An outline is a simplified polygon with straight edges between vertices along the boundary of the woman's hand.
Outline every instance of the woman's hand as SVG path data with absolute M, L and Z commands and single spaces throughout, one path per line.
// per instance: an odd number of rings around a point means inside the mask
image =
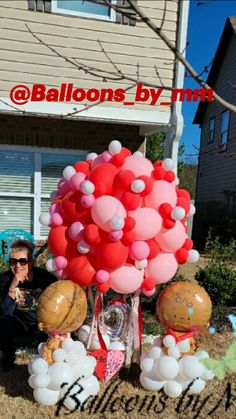
M 14 299 L 16 298 L 16 289 L 19 285 L 19 284 L 23 283 L 26 279 L 26 278 L 21 272 L 17 272 L 14 277 L 9 288 L 8 293 L 9 296 Z

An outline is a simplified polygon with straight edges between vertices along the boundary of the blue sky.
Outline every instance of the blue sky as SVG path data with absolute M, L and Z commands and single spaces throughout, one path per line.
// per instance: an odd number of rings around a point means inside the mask
M 215 53 L 227 17 L 232 16 L 236 16 L 236 0 L 218 0 L 208 1 L 202 0 L 201 3 L 206 3 L 201 6 L 197 6 L 198 0 L 190 0 L 190 7 L 187 39 L 190 43 L 187 49 L 187 58 L 191 65 L 199 72 L 203 71 L 204 66 L 210 63 Z M 198 125 L 193 125 L 192 123 L 198 104 L 195 103 L 183 102 L 183 111 L 185 126 L 181 142 L 183 142 L 185 146 L 185 158 L 188 159 L 188 155 L 193 155 L 197 153 L 196 149 L 192 146 L 194 145 L 198 147 L 200 139 L 200 130 Z M 185 77 L 185 87 L 196 88 L 197 84 L 189 77 Z M 206 80 L 207 74 L 203 76 Z

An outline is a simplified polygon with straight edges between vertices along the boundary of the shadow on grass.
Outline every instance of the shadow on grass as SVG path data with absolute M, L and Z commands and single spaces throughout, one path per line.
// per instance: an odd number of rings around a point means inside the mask
M 6 394 L 12 397 L 22 397 L 28 400 L 33 401 L 33 396 L 31 387 L 28 385 L 28 381 L 29 375 L 27 365 L 20 365 L 16 364 L 14 369 L 8 372 L 4 372 L 1 368 L 0 373 L 0 386 L 4 388 Z

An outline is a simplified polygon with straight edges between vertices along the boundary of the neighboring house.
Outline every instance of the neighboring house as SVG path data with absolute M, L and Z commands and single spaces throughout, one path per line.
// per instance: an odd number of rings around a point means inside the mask
M 201 137 L 196 194 L 196 215 L 194 216 L 193 235 L 195 242 L 200 245 L 204 244 L 210 226 L 215 227 L 221 234 L 230 228 L 230 232 L 232 236 L 236 234 L 232 227 L 236 211 L 236 115 L 215 102 L 209 103 L 205 102 L 199 104 L 193 123 L 200 124 L 201 130 Z M 207 83 L 223 98 L 236 106 L 236 17 L 232 17 L 227 19 L 215 56 L 211 69 L 208 76 Z M 227 219 L 231 223 L 227 226 Z
M 16 105 L 9 97 L 11 89 L 16 85 L 25 85 L 30 88 L 35 84 L 45 84 L 46 88 L 60 88 L 61 84 L 73 84 L 73 88 L 88 89 L 126 89 L 131 83 L 121 79 L 117 81 L 107 79 L 105 71 L 115 71 L 115 66 L 124 73 L 136 77 L 138 68 L 141 79 L 147 82 L 160 84 L 157 73 L 166 87 L 183 87 L 183 67 L 175 61 L 173 54 L 157 36 L 143 23 L 135 22 L 133 11 L 127 8 L 127 0 L 114 0 L 114 4 L 124 7 L 127 17 L 108 9 L 101 0 L 1 0 L 0 5 L 0 203 L 0 230 L 7 228 L 22 228 L 32 233 L 37 240 L 46 236 L 46 229 L 39 225 L 38 218 L 41 212 L 47 209 L 49 202 L 49 194 L 54 189 L 64 167 L 84 158 L 88 151 L 102 152 L 112 139 L 120 139 L 123 144 L 135 151 L 143 143 L 147 134 L 158 131 L 167 131 L 170 127 L 167 144 L 169 154 L 177 155 L 177 146 L 183 124 L 180 102 L 170 106 L 149 106 L 150 101 L 135 103 L 131 106 L 122 102 L 106 101 L 74 115 L 68 116 L 76 110 L 82 110 L 86 101 L 78 102 L 69 99 L 68 102 L 29 102 L 23 105 Z M 138 0 L 137 4 L 157 25 L 161 25 L 164 14 L 163 30 L 180 51 L 185 50 L 188 13 L 188 1 L 171 0 L 163 1 Z M 76 60 L 92 68 L 102 70 L 105 75 L 99 78 L 77 69 L 63 58 Z M 125 101 L 134 102 L 136 87 L 126 92 Z M 171 91 L 163 91 L 162 101 L 170 101 Z M 58 51 L 63 57 L 57 56 L 47 45 Z M 92 91 L 90 99 L 97 95 Z M 33 35 L 37 35 L 42 41 L 37 40 Z M 26 23 L 33 33 L 27 29 Z

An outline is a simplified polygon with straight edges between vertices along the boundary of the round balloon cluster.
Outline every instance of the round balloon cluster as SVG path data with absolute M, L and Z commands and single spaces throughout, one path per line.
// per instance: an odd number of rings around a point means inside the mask
M 204 367 L 200 360 L 209 357 L 208 353 L 202 350 L 198 350 L 195 355 L 182 355 L 189 351 L 190 346 L 187 339 L 176 344 L 173 336 L 167 335 L 163 341 L 164 345 L 168 348 L 167 354 L 162 350 L 160 346 L 153 346 L 149 353 L 143 355 L 141 362 L 141 370 L 140 381 L 142 386 L 148 390 L 159 390 L 163 388 L 165 393 L 169 397 L 177 397 L 188 388 L 189 394 L 199 394 L 205 387 L 206 381 L 211 379 L 215 376 L 211 371 Z
M 30 376 L 28 381 L 30 386 L 34 389 L 33 394 L 35 400 L 39 403 L 45 405 L 53 405 L 63 398 L 63 405 L 71 410 L 78 409 L 85 405 L 88 398 L 95 395 L 99 392 L 99 382 L 93 373 L 96 366 L 96 359 L 91 356 L 87 356 L 85 348 L 81 342 L 70 339 L 65 339 L 62 343 L 61 348 L 56 349 L 53 353 L 54 362 L 50 366 L 42 357 L 44 343 L 41 343 L 38 348 L 39 354 L 29 361 L 28 365 L 28 369 Z M 76 391 L 77 405 L 73 395 Z
M 49 271 L 54 271 L 58 277 L 66 277 L 83 286 L 96 285 L 99 292 L 107 292 L 109 288 L 121 294 L 133 293 L 139 289 L 148 297 L 155 292 L 155 286 L 168 281 L 175 275 L 178 265 L 187 261 L 194 262 L 198 260 L 198 252 L 192 249 L 193 245 L 192 241 L 187 235 L 187 218 L 195 212 L 188 191 L 178 188 L 178 181 L 173 170 L 174 162 L 168 158 L 153 164 L 139 152 L 132 153 L 117 141 L 112 141 L 107 150 L 101 154 L 89 153 L 86 161 L 80 161 L 73 166 L 67 166 L 64 170 L 56 191 L 52 192 L 52 203 L 48 213 L 41 214 L 40 219 L 41 223 L 50 227 L 48 245 L 55 258 L 48 261 L 46 266 Z

